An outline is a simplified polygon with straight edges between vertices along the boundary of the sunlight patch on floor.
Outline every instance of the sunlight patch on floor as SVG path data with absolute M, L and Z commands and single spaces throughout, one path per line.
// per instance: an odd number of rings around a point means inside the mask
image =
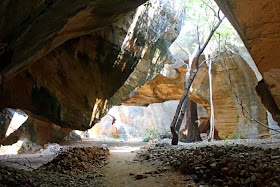
M 110 148 L 110 152 L 122 153 L 135 151 L 140 150 L 140 147 L 135 147 L 123 146 L 121 147 L 114 147 Z

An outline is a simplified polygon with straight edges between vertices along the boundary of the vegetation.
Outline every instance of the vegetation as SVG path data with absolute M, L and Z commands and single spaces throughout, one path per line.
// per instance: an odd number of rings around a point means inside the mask
M 144 143 L 145 142 L 149 142 L 148 141 L 160 138 L 161 139 L 170 138 L 172 137 L 171 133 L 166 131 L 167 132 L 159 133 L 155 130 L 146 129 L 146 130 L 149 135 L 147 137 L 143 138 Z
M 146 131 L 149 135 L 146 137 L 142 139 L 144 140 L 142 141 L 147 142 L 151 140 L 157 139 L 159 137 L 159 133 L 154 129 L 150 130 L 151 129 L 146 129 Z
M 197 74 L 198 70 L 201 66 L 203 62 L 207 61 L 209 65 L 212 61 L 210 55 L 206 49 L 208 45 L 213 39 L 214 34 L 221 24 L 225 17 L 218 8 L 218 7 L 214 5 L 213 1 L 209 0 L 197 1 L 199 0 L 189 0 L 186 5 L 186 8 L 188 19 L 189 24 L 192 25 L 190 32 L 195 34 L 196 37 L 193 37 L 187 48 L 182 48 L 179 44 L 178 46 L 188 54 L 188 60 L 185 82 L 185 87 L 183 95 L 180 100 L 175 114 L 171 125 L 172 139 L 172 144 L 177 146 L 178 142 L 178 136 L 182 121 L 187 109 L 191 102 L 189 102 L 188 93 L 191 86 Z M 194 141 L 201 140 L 198 128 L 195 122 L 191 124 L 187 122 L 186 130 L 187 134 L 186 136 L 189 141 Z M 209 122 L 211 126 L 210 139 L 213 139 L 214 135 L 214 119 Z M 204 53 L 206 60 L 200 63 L 200 57 Z M 218 49 L 220 49 L 220 41 L 218 41 Z M 187 119 L 187 121 L 191 119 Z
M 232 139 L 236 139 L 240 137 L 240 134 L 236 132 L 235 132 L 230 135 L 225 136 L 225 140 Z
M 174 50 L 179 52 L 175 54 L 180 60 L 186 59 L 186 55 L 190 56 L 194 52 L 196 48 L 198 43 L 198 39 L 200 40 L 199 43 L 203 43 L 213 28 L 217 19 L 218 13 L 220 17 L 223 17 L 222 13 L 219 9 L 214 0 L 190 0 L 185 3 L 186 17 L 185 26 L 181 32 L 179 38 L 173 46 Z M 242 47 L 243 44 L 239 36 L 228 20 L 225 18 L 221 24 L 213 34 L 203 54 L 211 54 L 226 47 L 229 48 L 233 48 Z

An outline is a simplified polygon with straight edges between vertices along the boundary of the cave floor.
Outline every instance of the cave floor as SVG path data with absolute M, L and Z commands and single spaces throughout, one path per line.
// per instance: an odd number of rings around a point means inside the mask
M 159 187 L 169 186 L 176 187 L 185 186 L 185 182 L 182 177 L 178 172 L 172 171 L 172 169 L 167 167 L 165 168 L 161 168 L 155 165 L 140 162 L 136 157 L 136 152 L 120 152 L 116 151 L 111 153 L 109 160 L 109 164 L 103 168 L 104 180 L 103 184 L 106 184 L 107 187 L 146 187 L 144 186 Z
M 95 146 L 108 147 L 110 151 L 110 155 L 108 159 L 108 164 L 98 170 L 99 177 L 92 179 L 97 181 L 98 186 L 109 187 L 147 187 L 145 186 L 157 187 L 172 186 L 170 187 L 193 186 L 200 186 L 199 182 L 194 184 L 193 180 L 190 180 L 190 176 L 184 175 L 176 171 L 169 166 L 165 164 L 162 165 L 149 162 L 143 162 L 137 155 L 138 150 L 142 150 L 140 148 L 148 144 L 144 142 L 129 142 L 107 141 L 95 141 L 88 139 L 89 140 L 78 142 L 66 142 L 60 145 L 54 145 L 51 151 L 46 151 L 46 150 L 33 154 L 25 154 L 4 156 L 0 156 L 0 162 L 1 164 L 19 169 L 32 170 L 32 168 L 36 169 L 44 164 L 49 162 L 59 153 L 61 148 L 74 147 L 90 147 Z M 280 140 L 228 140 L 226 141 L 205 142 L 195 143 L 188 143 L 190 144 L 181 143 L 187 150 L 195 147 L 204 147 L 207 145 L 211 146 L 220 145 L 242 145 L 267 148 L 280 148 Z M 170 140 L 161 141 L 170 144 Z
M 130 142 L 108 141 L 95 141 L 88 139 L 86 141 L 80 142 L 66 142 L 62 145 L 67 146 L 71 146 L 80 147 L 92 145 L 97 146 L 105 146 L 109 148 L 110 152 L 108 163 L 105 167 L 101 169 L 101 174 L 105 177 L 99 178 L 102 184 L 106 187 L 144 187 L 148 186 L 153 187 L 163 187 L 168 186 L 172 187 L 193 186 L 199 186 L 194 183 L 184 181 L 184 176 L 168 167 L 162 167 L 157 165 L 140 162 L 140 161 L 136 154 L 139 149 L 143 146 L 147 145 L 147 143 L 138 141 Z
M 145 186 L 157 187 L 172 186 L 170 187 L 190 186 L 183 179 L 184 176 L 168 167 L 163 167 L 141 162 L 137 159 L 136 153 L 141 147 L 146 145 L 148 143 L 142 142 L 130 142 L 108 141 L 95 141 L 88 139 L 86 141 L 76 142 L 65 142 L 60 145 L 53 145 L 52 151 L 47 151 L 45 150 L 38 153 L 32 154 L 6 155 L 0 156 L 0 164 L 18 169 L 22 169 L 30 171 L 39 167 L 49 162 L 59 153 L 59 149 L 62 149 L 70 147 L 90 147 L 95 146 L 108 147 L 110 151 L 110 155 L 108 159 L 108 164 L 98 171 L 99 177 L 93 179 L 98 181 L 95 185 L 105 187 L 147 187 Z

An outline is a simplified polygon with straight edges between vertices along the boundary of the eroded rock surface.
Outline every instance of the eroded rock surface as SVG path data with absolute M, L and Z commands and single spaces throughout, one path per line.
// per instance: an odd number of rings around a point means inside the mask
M 251 1 L 249 0 L 240 1 L 236 0 L 215 0 L 239 34 L 255 62 L 258 69 L 263 76 L 264 82 L 267 86 L 269 91 L 273 97 L 277 106 L 274 110 L 279 110 L 280 106 L 280 83 L 279 85 L 280 77 L 280 65 L 279 61 L 280 57 L 279 49 L 280 41 L 280 1 L 264 0 Z M 279 119 L 275 118 L 275 115 L 273 114 L 275 120 L 279 123 Z
M 105 138 L 103 137 L 112 138 L 121 138 L 126 140 L 135 138 L 144 137 L 149 137 L 157 138 L 161 133 L 161 135 L 165 134 L 167 136 L 170 132 L 170 125 L 173 116 L 175 112 L 178 101 L 168 101 L 164 103 L 155 103 L 150 105 L 146 107 L 132 106 L 116 106 L 112 108 L 106 116 L 102 118 L 102 120 L 93 127 L 87 131 L 88 137 L 93 138 Z
M 35 1 L 29 2 L 14 3 L 10 1 L 3 1 L 0 5 L 1 19 L 0 32 L 1 52 L 1 80 L 2 84 L 0 95 L 0 108 L 19 108 L 43 121 L 49 121 L 63 128 L 67 128 L 85 130 L 93 126 L 107 111 L 110 106 L 108 102 L 129 77 L 132 72 L 141 72 L 142 77 L 136 73 L 138 79 L 144 82 L 158 72 L 166 58 L 168 46 L 174 41 L 180 30 L 180 21 L 178 7 L 174 1 L 158 0 L 150 6 L 148 5 L 139 7 L 136 11 L 130 12 L 146 1 L 98 1 L 81 1 L 54 2 L 33 0 Z M 114 98 L 112 104 L 118 104 Z M 10 20 L 12 14 L 14 19 Z
M 213 100 L 215 112 L 215 127 L 218 132 L 219 130 L 219 137 L 223 138 L 234 133 L 239 133 L 239 138 L 260 138 L 269 135 L 268 129 L 262 127 L 255 122 L 248 120 L 243 114 L 241 106 L 239 105 L 233 92 L 234 90 L 242 101 L 243 106 L 255 117 L 265 124 L 267 124 L 266 115 L 266 111 L 254 89 L 257 84 L 257 80 L 253 72 L 245 61 L 237 54 L 231 53 L 227 53 L 213 63 L 212 72 Z M 176 69 L 176 76 L 169 78 L 160 74 L 154 79 L 148 82 L 134 93 L 134 96 L 128 99 L 124 98 L 123 104 L 134 105 L 147 105 L 148 103 L 161 102 L 172 99 L 180 99 L 183 91 L 185 68 L 181 67 Z M 190 91 L 190 98 L 194 101 L 210 111 L 209 90 L 209 79 L 207 66 L 204 64 L 199 71 Z M 230 75 L 233 91 L 231 87 L 229 82 L 228 75 Z M 228 69 L 229 74 L 227 73 L 226 69 Z

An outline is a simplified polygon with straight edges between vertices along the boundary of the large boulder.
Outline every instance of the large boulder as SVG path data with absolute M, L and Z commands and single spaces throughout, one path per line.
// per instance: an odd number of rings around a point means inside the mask
M 212 73 L 213 98 L 215 121 L 215 127 L 219 133 L 219 138 L 224 138 L 238 132 L 239 138 L 264 138 L 269 137 L 269 130 L 259 124 L 255 121 L 251 121 L 252 116 L 264 124 L 267 124 L 266 110 L 256 92 L 254 88 L 257 84 L 257 80 L 255 74 L 245 61 L 238 54 L 229 52 L 230 53 L 223 54 L 221 57 L 214 61 Z M 209 85 L 208 69 L 205 64 L 200 70 L 191 88 L 190 98 L 194 101 L 203 105 L 208 111 L 210 114 Z M 247 110 L 246 111 L 242 109 L 243 107 Z
M 257 67 L 263 77 L 265 86 L 272 96 L 269 100 L 274 100 L 270 106 L 266 101 L 268 99 L 263 99 L 268 97 L 265 92 L 260 91 L 259 93 L 263 100 L 266 107 L 272 114 L 275 120 L 280 124 L 280 84 L 280 55 L 279 51 L 280 41 L 280 1 L 264 0 L 257 0 L 253 1 L 249 0 L 215 0 L 226 16 L 237 31 L 254 60 Z

